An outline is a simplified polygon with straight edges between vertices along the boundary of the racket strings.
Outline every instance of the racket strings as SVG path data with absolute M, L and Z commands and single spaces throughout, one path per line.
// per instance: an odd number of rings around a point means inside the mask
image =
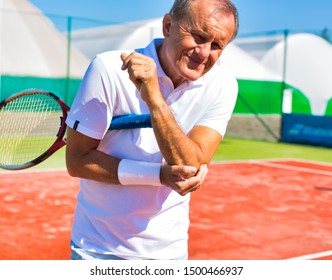
M 0 112 L 0 129 L 1 133 L 0 142 L 0 164 L 5 165 L 20 165 L 31 161 L 46 151 L 54 142 L 60 126 L 60 118 L 62 114 L 61 106 L 52 97 L 42 94 L 36 94 L 32 95 L 27 95 L 13 100 L 6 105 Z

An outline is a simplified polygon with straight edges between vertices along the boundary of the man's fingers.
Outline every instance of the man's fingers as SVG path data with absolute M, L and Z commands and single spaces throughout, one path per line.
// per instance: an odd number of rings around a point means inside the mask
M 182 195 L 186 195 L 187 193 L 195 191 L 199 189 L 202 185 L 203 184 L 208 173 L 208 168 L 206 164 L 202 164 L 204 165 L 201 165 L 199 170 L 196 175 L 183 181 L 178 183 L 178 188 L 177 192 Z
M 200 178 L 201 184 L 203 184 L 208 173 L 208 166 L 206 164 L 202 164 L 204 165 L 201 165 L 197 174 L 195 175 Z
M 190 192 L 192 192 L 196 190 L 200 187 L 201 183 L 200 182 L 200 178 L 199 178 L 196 176 L 190 178 L 178 183 L 178 187 L 177 192 L 181 195 L 183 196 Z
M 190 192 L 192 192 L 200 188 L 204 181 L 208 172 L 208 168 L 206 164 L 200 166 L 199 170 L 192 166 L 166 165 L 161 168 L 161 182 L 166 185 L 170 187 L 181 195 L 185 195 Z
M 130 56 L 128 54 L 124 53 L 122 53 L 120 57 L 121 57 L 121 59 L 123 62 L 123 64 L 121 68 L 122 70 L 126 70 L 128 67 L 128 61 L 130 60 L 126 59 Z
M 186 179 L 193 177 L 196 174 L 197 170 L 195 167 L 191 166 L 174 166 L 174 172 L 178 174 L 181 178 Z

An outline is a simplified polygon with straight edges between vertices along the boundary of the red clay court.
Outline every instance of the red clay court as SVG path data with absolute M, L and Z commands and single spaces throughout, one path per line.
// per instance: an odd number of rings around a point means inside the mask
M 192 194 L 190 238 L 189 243 L 189 259 L 252 260 L 273 260 L 297 258 L 304 259 L 332 259 L 332 165 L 291 160 L 279 161 L 253 161 L 213 163 L 210 167 L 210 172 L 204 186 L 197 192 Z M 65 170 L 39 171 L 25 171 L 0 172 L 0 216 L 1 222 L 0 259 L 15 260 L 60 260 L 69 258 L 69 245 L 71 225 L 78 185 L 78 180 L 70 177 Z

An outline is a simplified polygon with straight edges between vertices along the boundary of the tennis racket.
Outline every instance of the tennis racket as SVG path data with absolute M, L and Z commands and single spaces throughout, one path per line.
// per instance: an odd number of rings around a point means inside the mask
M 0 168 L 11 170 L 16 170 L 25 169 L 37 165 L 49 157 L 66 144 L 65 133 L 66 135 L 66 120 L 70 107 L 65 104 L 61 99 L 51 92 L 35 89 L 18 93 L 6 99 L 0 103 Z M 136 128 L 151 127 L 150 114 L 135 115 L 137 114 L 128 114 L 130 115 L 117 116 L 113 117 L 109 130 L 131 129 Z

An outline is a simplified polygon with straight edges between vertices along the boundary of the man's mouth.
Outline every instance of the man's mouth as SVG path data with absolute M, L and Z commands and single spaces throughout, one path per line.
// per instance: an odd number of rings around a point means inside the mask
M 207 60 L 201 60 L 190 57 L 189 58 L 189 67 L 194 69 L 198 67 L 202 67 L 201 66 L 205 67 L 206 61 Z

